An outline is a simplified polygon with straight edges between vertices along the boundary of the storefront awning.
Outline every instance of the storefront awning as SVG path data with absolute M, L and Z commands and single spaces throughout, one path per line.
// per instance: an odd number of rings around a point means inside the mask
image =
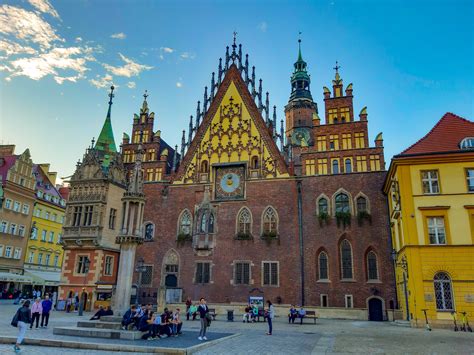
M 31 277 L 32 281 L 32 283 L 38 285 L 55 286 L 59 286 L 60 277 L 60 273 L 59 272 L 37 271 L 28 270 L 27 272 L 25 269 L 25 275 L 27 275 Z
M 6 282 L 25 283 L 32 283 L 32 278 L 26 275 L 4 272 L 0 272 L 0 281 Z

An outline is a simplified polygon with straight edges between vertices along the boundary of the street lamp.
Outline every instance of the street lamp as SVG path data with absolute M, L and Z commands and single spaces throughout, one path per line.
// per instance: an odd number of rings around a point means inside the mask
M 139 297 L 140 289 L 142 278 L 142 273 L 146 271 L 147 268 L 146 267 L 144 264 L 144 259 L 141 257 L 140 257 L 137 262 L 137 264 L 135 270 L 135 271 L 139 273 L 139 277 L 137 287 L 137 294 L 136 303 L 139 304 Z
M 83 311 L 86 305 L 83 303 L 86 301 L 85 298 L 85 290 L 87 278 L 87 275 L 89 271 L 90 261 L 88 257 L 87 256 L 84 262 L 84 275 L 85 273 L 84 280 L 84 287 L 82 288 L 82 292 L 80 296 L 78 315 L 78 316 L 82 316 L 83 315 Z
M 410 319 L 409 307 L 408 294 L 407 284 L 408 270 L 408 264 L 407 260 L 406 255 L 403 255 L 400 261 L 397 261 L 398 257 L 398 252 L 394 249 L 392 249 L 391 256 L 394 263 L 395 267 L 400 267 L 403 271 L 402 276 L 403 274 L 403 280 L 404 292 L 406 308 L 406 320 L 409 321 Z

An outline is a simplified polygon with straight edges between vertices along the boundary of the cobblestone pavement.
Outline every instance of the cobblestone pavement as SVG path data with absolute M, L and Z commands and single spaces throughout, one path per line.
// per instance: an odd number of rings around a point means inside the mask
M 239 336 L 225 340 L 195 353 L 200 355 L 231 354 L 317 354 L 334 353 L 345 354 L 349 353 L 370 354 L 474 354 L 474 333 L 454 332 L 450 330 L 442 330 L 436 329 L 431 332 L 421 329 L 408 328 L 395 325 L 389 322 L 378 323 L 374 322 L 331 320 L 318 320 L 316 326 L 311 322 L 301 325 L 297 324 L 289 325 L 285 319 L 275 318 L 273 336 L 265 335 L 268 326 L 264 323 L 245 324 L 241 322 L 226 322 L 223 316 L 218 316 L 218 321 L 213 322 L 208 331 L 211 339 L 213 333 L 239 333 Z M 81 318 L 74 314 L 66 314 L 62 312 L 53 312 L 50 321 L 50 328 L 46 330 L 28 330 L 27 337 L 44 338 L 57 338 L 52 333 L 52 327 L 57 326 L 72 326 Z M 45 354 L 49 355 L 64 354 L 108 354 L 112 352 L 87 350 L 77 350 L 32 346 L 25 346 L 22 354 Z M 0 303 L 0 335 L 16 336 L 17 330 L 9 325 L 17 306 Z M 199 321 L 184 322 L 183 332 L 196 331 L 199 327 Z M 0 344 L 0 354 L 13 353 L 12 346 Z M 83 342 L 87 341 L 104 342 L 107 340 L 67 337 Z M 145 341 L 137 340 L 137 345 Z M 88 319 L 86 314 L 82 320 Z M 129 354 L 124 351 L 120 354 Z

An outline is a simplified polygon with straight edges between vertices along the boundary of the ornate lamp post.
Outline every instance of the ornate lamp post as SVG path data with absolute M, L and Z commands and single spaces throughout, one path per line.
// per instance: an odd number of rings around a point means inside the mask
M 136 301 L 139 305 L 139 298 L 140 290 L 142 279 L 142 273 L 146 271 L 146 267 L 144 264 L 144 260 L 141 256 L 140 258 L 137 262 L 135 270 L 138 274 L 139 272 L 139 277 L 137 287 L 137 296 Z
M 404 297 L 405 295 L 406 317 L 406 321 L 410 321 L 409 303 L 408 298 L 407 278 L 408 276 L 408 264 L 407 260 L 406 255 L 403 255 L 400 261 L 396 260 L 398 259 L 398 254 L 396 250 L 392 249 L 391 255 L 394 263 L 395 267 L 400 267 L 403 271 L 402 276 L 403 274 Z
M 83 315 L 83 311 L 86 305 L 83 303 L 86 301 L 85 298 L 85 290 L 87 279 L 87 275 L 89 271 L 90 262 L 89 258 L 86 258 L 84 262 L 84 269 L 85 273 L 84 280 L 84 286 L 82 289 L 82 291 L 80 297 L 79 305 L 78 316 L 82 316 Z

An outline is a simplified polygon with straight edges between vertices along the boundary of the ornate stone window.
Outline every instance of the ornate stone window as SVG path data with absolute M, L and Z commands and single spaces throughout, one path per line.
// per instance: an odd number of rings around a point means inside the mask
M 267 207 L 263 214 L 262 221 L 262 230 L 263 234 L 275 234 L 275 237 L 278 231 L 278 219 L 277 214 L 274 208 L 270 207 Z
M 145 224 L 144 233 L 144 240 L 147 241 L 152 241 L 154 238 L 154 224 L 150 222 L 148 222 Z
M 350 242 L 346 240 L 342 240 L 344 241 L 341 244 L 340 250 L 341 256 L 341 271 L 342 279 L 353 279 L 353 273 L 352 254 L 352 250 Z
M 192 223 L 191 216 L 190 212 L 188 210 L 184 210 L 181 215 L 179 221 L 179 230 L 178 235 L 191 235 L 191 227 Z
M 328 257 L 326 252 L 322 251 L 319 255 L 318 260 L 318 276 L 319 280 L 328 280 Z
M 214 233 L 215 219 L 213 212 L 205 211 L 201 216 L 199 227 L 199 233 Z
M 436 300 L 436 304 L 437 310 L 454 310 L 453 298 L 452 289 L 452 283 L 450 278 L 448 274 L 444 272 L 438 272 L 434 277 L 434 287 Z
M 377 258 L 375 252 L 371 251 L 367 254 L 367 264 L 368 280 L 377 280 L 379 279 L 378 275 Z
M 318 215 L 327 214 L 329 214 L 329 206 L 328 199 L 324 197 L 320 197 L 318 201 Z
M 349 196 L 342 192 L 338 194 L 337 194 L 335 198 L 335 209 L 336 213 L 341 212 L 346 213 L 350 213 Z
M 249 235 L 251 234 L 251 230 L 252 216 L 250 210 L 245 207 L 240 210 L 240 211 L 237 218 L 237 235 L 242 234 Z

